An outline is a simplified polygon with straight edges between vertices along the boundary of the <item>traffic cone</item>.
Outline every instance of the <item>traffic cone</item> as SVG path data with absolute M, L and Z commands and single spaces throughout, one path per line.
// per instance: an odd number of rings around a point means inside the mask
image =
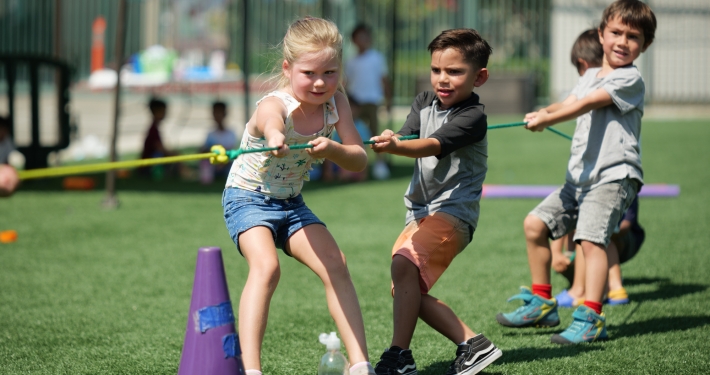
M 195 275 L 184 343 L 181 358 L 178 375 L 194 375 L 198 374 L 213 375 L 245 375 L 242 361 L 238 335 L 235 330 L 235 319 L 229 296 L 222 258 L 221 249 L 216 247 L 205 247 L 199 249 L 197 258 Z

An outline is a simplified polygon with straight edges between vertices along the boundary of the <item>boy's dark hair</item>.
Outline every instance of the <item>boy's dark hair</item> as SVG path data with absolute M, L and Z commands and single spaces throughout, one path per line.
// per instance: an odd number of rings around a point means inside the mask
M 476 69 L 485 68 L 493 49 L 489 45 L 480 35 L 475 29 L 460 28 L 458 29 L 452 29 L 444 31 L 432 40 L 428 47 L 430 54 L 434 52 L 452 48 L 458 50 L 463 56 L 465 61 L 473 65 Z
M 358 33 L 363 32 L 369 35 L 373 34 L 372 33 L 371 27 L 365 23 L 361 23 L 363 22 L 357 24 L 354 28 L 351 33 L 351 38 L 354 39 Z
M 603 48 L 599 40 L 598 29 L 588 29 L 578 36 L 571 50 L 571 62 L 579 72 L 582 68 L 579 58 L 588 63 L 589 67 L 598 67 L 602 66 L 603 52 Z
M 166 102 L 160 99 L 156 98 L 151 98 L 148 104 L 148 106 L 151 112 L 156 112 L 154 111 L 160 108 L 164 109 L 168 107 L 167 106 Z
M 599 28 L 602 32 L 610 20 L 619 17 L 622 23 L 643 32 L 644 38 L 644 43 L 643 48 L 647 47 L 653 42 L 657 25 L 657 21 L 654 13 L 648 5 L 638 0 L 618 0 L 611 4 L 604 10 Z
M 226 112 L 227 106 L 225 102 L 221 101 L 214 101 L 212 105 L 213 111 L 219 109 L 220 109 Z

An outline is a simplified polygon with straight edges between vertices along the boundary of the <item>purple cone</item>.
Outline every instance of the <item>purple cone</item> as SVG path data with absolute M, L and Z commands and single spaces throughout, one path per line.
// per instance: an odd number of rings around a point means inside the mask
M 178 375 L 192 375 L 196 374 L 213 375 L 245 375 L 242 363 L 238 337 L 235 330 L 234 315 L 229 296 L 222 258 L 221 249 L 216 247 L 199 248 L 197 259 L 195 275 L 184 343 L 181 358 Z

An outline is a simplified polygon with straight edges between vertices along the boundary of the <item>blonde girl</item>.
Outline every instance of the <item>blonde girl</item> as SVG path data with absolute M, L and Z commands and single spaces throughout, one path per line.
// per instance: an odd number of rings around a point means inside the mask
M 312 164 L 328 159 L 348 171 L 363 171 L 367 164 L 367 156 L 359 135 L 353 123 L 350 107 L 342 90 L 342 37 L 334 23 L 323 19 L 308 17 L 296 21 L 289 26 L 283 41 L 283 58 L 279 88 L 263 97 L 257 104 L 257 109 L 247 124 L 240 147 L 244 149 L 278 147 L 277 151 L 242 154 L 232 165 L 223 195 L 224 218 L 231 237 L 249 265 L 249 274 L 241 296 L 238 315 L 240 340 L 246 372 L 250 375 L 261 374 L 261 351 L 270 302 L 280 277 L 280 269 L 277 247 L 312 270 L 324 284 L 328 307 L 339 331 L 352 365 L 349 374 L 375 374 L 368 361 L 364 327 L 360 307 L 344 256 L 323 222 L 318 219 L 305 204 L 300 193 L 304 180 L 308 180 Z M 311 149 L 290 150 L 288 144 L 311 143 Z M 329 139 L 334 129 L 341 136 L 342 145 Z

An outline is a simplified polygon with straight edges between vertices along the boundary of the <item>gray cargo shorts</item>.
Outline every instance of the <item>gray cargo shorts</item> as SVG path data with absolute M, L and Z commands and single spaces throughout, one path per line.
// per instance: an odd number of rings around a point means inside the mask
M 634 199 L 639 189 L 639 184 L 637 180 L 627 178 L 603 184 L 587 191 L 581 191 L 574 185 L 567 183 L 546 197 L 530 214 L 540 218 L 548 227 L 551 239 L 557 239 L 576 229 L 574 241 L 578 243 L 583 240 L 602 245 L 608 246 L 610 239 L 623 215 Z

